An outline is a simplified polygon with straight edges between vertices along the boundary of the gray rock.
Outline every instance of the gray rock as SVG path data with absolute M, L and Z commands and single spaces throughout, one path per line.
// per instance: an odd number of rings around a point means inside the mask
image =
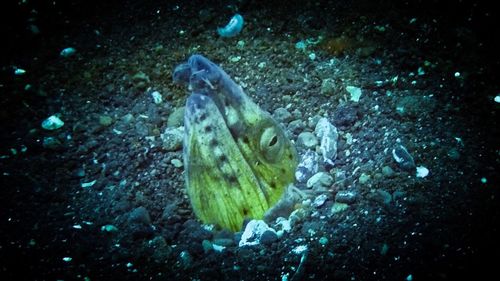
M 100 115 L 99 118 L 99 124 L 104 127 L 110 126 L 113 122 L 113 118 L 107 115 Z
M 314 129 L 316 126 L 318 122 L 322 117 L 319 115 L 315 115 L 311 117 L 310 117 L 307 122 L 307 127 L 311 129 Z
M 246 226 L 239 243 L 239 247 L 248 246 L 253 246 L 262 243 L 262 236 L 267 232 L 273 232 L 276 234 L 275 230 L 269 227 L 264 221 L 260 220 L 251 220 Z M 267 233 L 266 236 L 271 236 L 271 234 Z M 265 239 L 272 239 L 269 237 Z
M 323 80 L 321 86 L 321 94 L 326 95 L 333 95 L 335 92 L 335 84 L 334 80 L 330 78 L 327 78 Z
M 139 121 L 135 123 L 135 130 L 137 135 L 142 136 L 148 136 L 149 134 L 149 130 L 147 126 L 141 121 Z
M 296 134 L 298 133 L 304 129 L 305 125 L 303 121 L 299 119 L 291 121 L 288 125 L 288 131 L 293 132 L 291 133 Z
M 278 240 L 278 237 L 275 231 L 273 230 L 267 230 L 261 235 L 260 240 L 261 244 L 266 245 L 270 245 Z
M 315 191 L 326 191 L 333 183 L 333 177 L 327 173 L 325 172 L 318 172 L 310 178 L 307 182 L 307 188 L 311 188 Z
M 315 149 L 315 148 L 318 144 L 318 140 L 314 134 L 310 132 L 304 132 L 300 133 L 297 139 L 297 145 L 303 147 L 307 149 Z
M 326 194 L 322 194 L 318 196 L 317 196 L 312 203 L 311 206 L 317 208 L 321 207 L 326 201 L 328 198 Z
M 370 181 L 371 177 L 371 176 L 364 173 L 362 173 L 359 177 L 358 182 L 363 185 L 368 183 Z
M 382 204 L 387 205 L 392 201 L 392 197 L 390 193 L 382 189 L 377 189 L 377 190 L 369 195 L 370 199 Z
M 305 182 L 313 175 L 318 172 L 319 166 L 318 164 L 319 156 L 316 152 L 311 150 L 307 150 L 303 156 L 302 156 L 295 173 L 295 176 L 298 182 Z
M 382 169 L 382 173 L 385 177 L 390 178 L 394 177 L 395 174 L 393 169 L 389 166 L 384 166 Z
M 44 137 L 43 139 L 42 146 L 47 149 L 53 150 L 57 150 L 61 148 L 62 148 L 62 144 L 60 140 L 58 138 L 54 137 Z
M 396 147 L 392 150 L 392 154 L 394 159 L 400 168 L 402 169 L 410 172 L 415 170 L 416 168 L 415 163 L 413 158 L 405 147 L 401 145 L 396 145 Z
M 169 127 L 168 127 L 163 134 L 159 135 L 162 140 L 162 146 L 165 150 L 170 151 L 176 151 L 182 148 L 182 144 L 184 135 L 184 127 L 173 128 Z
M 185 107 L 181 107 L 174 109 L 170 115 L 168 116 L 167 123 L 167 127 L 178 127 L 183 125 L 184 121 L 183 122 L 184 118 Z
M 151 224 L 151 219 L 148 212 L 146 208 L 142 207 L 138 207 L 131 211 L 128 216 L 128 222 L 131 223 L 149 225 Z
M 286 109 L 281 107 L 275 110 L 273 116 L 278 122 L 283 123 L 287 123 L 291 121 L 293 117 L 292 116 L 290 112 Z
M 357 193 L 354 191 L 343 190 L 338 192 L 335 197 L 335 201 L 340 203 L 351 204 L 355 202 L 356 201 Z
M 337 156 L 337 147 L 338 135 L 337 128 L 330 123 L 327 118 L 321 118 L 318 122 L 315 129 L 315 133 L 320 141 L 320 150 L 322 154 L 324 162 L 328 164 L 333 165 L 335 160 Z

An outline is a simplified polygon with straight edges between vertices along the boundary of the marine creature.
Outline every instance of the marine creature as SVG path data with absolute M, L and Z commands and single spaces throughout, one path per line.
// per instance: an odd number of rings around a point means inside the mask
M 280 199 L 289 184 L 293 183 L 297 160 L 296 150 L 278 123 L 266 112 L 260 109 L 243 91 L 220 67 L 201 55 L 192 55 L 187 62 L 176 67 L 173 76 L 174 82 L 188 85 L 191 93 L 187 100 L 184 119 L 185 131 L 183 153 L 187 191 L 195 214 L 201 221 L 234 231 L 240 230 L 245 219 L 262 219 L 264 213 Z
M 233 37 L 237 35 L 242 30 L 244 23 L 243 17 L 239 14 L 235 14 L 231 19 L 230 21 L 225 27 L 221 27 L 217 28 L 217 30 L 218 34 L 222 37 Z

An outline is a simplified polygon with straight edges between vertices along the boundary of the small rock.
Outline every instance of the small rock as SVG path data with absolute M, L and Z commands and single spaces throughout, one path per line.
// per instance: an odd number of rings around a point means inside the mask
M 150 79 L 148 75 L 141 71 L 138 72 L 132 76 L 132 81 L 137 84 L 137 83 L 144 82 L 150 82 Z
M 264 221 L 260 220 L 251 220 L 246 226 L 239 243 L 239 247 L 248 246 L 252 246 L 257 245 L 261 243 L 262 236 L 265 232 L 270 231 L 275 233 L 273 234 L 276 234 L 275 230 L 269 227 Z M 269 235 L 271 234 L 267 234 L 265 235 Z
M 311 188 L 315 191 L 326 191 L 333 183 L 333 177 L 329 174 L 325 172 L 318 172 L 310 178 L 307 182 L 307 188 Z
M 124 123 L 126 124 L 130 124 L 134 119 L 134 118 L 133 114 L 129 113 L 125 115 L 121 118 Z
M 153 97 L 153 102 L 158 105 L 159 104 L 161 104 L 163 100 L 162 97 L 162 95 L 157 91 L 155 91 L 151 93 L 152 99 Z
M 213 244 L 208 240 L 203 240 L 202 243 L 202 247 L 205 253 L 207 253 L 213 250 Z
M 71 47 L 69 47 L 64 49 L 60 52 L 60 56 L 61 56 L 66 58 L 71 56 L 75 54 L 76 53 L 76 49 Z
M 382 169 L 382 173 L 385 177 L 390 178 L 394 177 L 395 173 L 393 169 L 389 166 L 384 166 Z
M 180 127 L 176 128 L 167 127 L 164 133 L 160 135 L 161 138 L 163 142 L 162 141 L 162 146 L 165 150 L 170 151 L 176 151 L 182 148 L 182 144 L 184 136 L 184 127 Z
M 418 166 L 420 167 L 416 167 L 416 177 L 420 178 L 424 178 L 428 176 L 429 175 L 429 171 L 426 167 L 422 166 Z
M 183 120 L 184 117 L 185 107 L 180 107 L 173 110 L 168 117 L 167 122 L 167 127 L 171 127 L 171 128 L 175 127 L 179 127 L 183 125 L 184 119 Z
M 229 247 L 234 245 L 235 243 L 233 239 L 227 238 L 217 238 L 213 240 L 213 244 L 219 245 L 225 247 Z
M 358 181 L 359 183 L 363 185 L 368 183 L 370 181 L 371 177 L 371 176 L 364 173 L 362 173 L 359 178 Z
M 63 147 L 61 141 L 59 141 L 59 139 L 54 137 L 44 137 L 43 139 L 42 146 L 47 149 L 53 150 L 57 150 Z
M 278 238 L 277 233 L 273 230 L 267 230 L 261 235 L 260 240 L 261 244 L 266 245 L 270 245 L 278 240 Z
M 386 191 L 381 189 L 377 189 L 377 190 L 369 195 L 370 199 L 382 204 L 387 205 L 392 201 L 392 197 L 390 193 Z
M 181 160 L 177 159 L 173 159 L 172 158 L 171 163 L 174 167 L 179 168 L 183 167 L 183 162 Z
M 99 118 L 99 124 L 104 127 L 110 126 L 113 122 L 113 118 L 107 115 L 100 115 Z
M 294 134 L 296 134 L 303 130 L 305 126 L 304 122 L 301 120 L 299 119 L 291 121 L 288 125 L 288 131 Z
M 355 102 L 359 102 L 360 98 L 362 94 L 362 92 L 361 88 L 353 86 L 346 86 L 346 90 L 350 95 L 350 100 Z
M 298 182 L 305 182 L 313 175 L 317 172 L 319 167 L 318 162 L 318 158 L 319 158 L 318 154 L 314 151 L 310 150 L 307 150 L 305 154 L 302 156 L 295 173 L 295 176 Z
M 323 80 L 321 86 L 321 94 L 324 95 L 333 95 L 335 92 L 335 84 L 334 80 L 330 78 L 327 78 Z
M 335 201 L 341 203 L 351 204 L 355 202 L 357 195 L 358 194 L 354 191 L 350 191 L 344 190 L 338 192 L 335 197 Z
M 311 206 L 317 208 L 321 207 L 324 204 L 328 198 L 326 194 L 322 194 L 318 196 L 317 196 L 313 202 L 312 202 Z
M 320 150 L 323 156 L 324 162 L 333 165 L 335 160 L 337 156 L 337 147 L 338 135 L 337 128 L 330 123 L 327 118 L 321 118 L 318 122 L 316 126 L 315 131 L 316 136 L 320 139 Z
M 333 123 L 341 128 L 345 127 L 349 127 L 353 125 L 358 119 L 358 113 L 357 109 L 353 106 L 345 105 L 341 106 L 339 106 L 335 111 L 334 116 Z
M 412 171 L 415 170 L 415 163 L 413 158 L 404 146 L 400 145 L 398 145 L 392 150 L 392 154 L 394 159 L 401 169 L 408 171 Z
M 128 222 L 131 223 L 149 225 L 151 224 L 151 219 L 148 212 L 146 208 L 142 207 L 138 207 L 131 211 L 128 215 Z
M 309 149 L 313 149 L 318 145 L 318 141 L 316 137 L 313 133 L 309 132 L 303 132 L 301 133 L 300 133 L 297 139 L 297 145 Z
M 64 124 L 64 123 L 60 118 L 55 115 L 52 115 L 43 121 L 41 125 L 43 129 L 48 130 L 55 130 L 61 128 Z
M 190 267 L 191 267 L 192 263 L 192 258 L 188 251 L 184 250 L 179 255 L 179 261 L 182 267 L 186 269 Z
M 280 107 L 275 110 L 273 115 L 276 120 L 281 123 L 285 123 L 285 124 L 291 121 L 292 119 L 293 118 L 291 113 L 286 109 L 282 107 Z
M 161 236 L 157 236 L 148 242 L 148 247 L 153 251 L 152 258 L 156 263 L 161 264 L 165 262 L 168 259 L 172 252 L 172 248 L 168 245 L 165 239 Z
M 338 213 L 342 212 L 349 208 L 349 205 L 344 203 L 336 202 L 334 202 L 333 206 L 332 204 L 331 213 L 332 215 Z
M 149 130 L 147 126 L 143 122 L 139 121 L 135 123 L 135 130 L 137 134 L 137 135 L 142 136 L 144 137 L 149 135 Z
M 308 128 L 313 129 L 315 128 L 318 122 L 322 117 L 319 115 L 315 115 L 313 116 L 309 118 L 308 117 L 307 126 Z

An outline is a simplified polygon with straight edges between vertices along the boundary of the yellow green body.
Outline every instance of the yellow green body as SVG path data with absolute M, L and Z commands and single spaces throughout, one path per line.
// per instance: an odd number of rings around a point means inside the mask
M 201 221 L 235 231 L 240 230 L 245 219 L 262 219 L 265 212 L 280 199 L 288 185 L 293 182 L 297 161 L 296 150 L 280 126 L 268 113 L 260 109 L 224 71 L 199 55 L 198 60 L 208 65 L 196 65 L 206 74 L 192 78 L 189 83 L 193 91 L 187 102 L 185 116 L 184 160 L 187 190 L 194 212 Z M 190 69 L 192 73 L 199 74 L 199 69 Z M 191 66 L 199 61 L 192 62 L 193 56 L 190 60 Z

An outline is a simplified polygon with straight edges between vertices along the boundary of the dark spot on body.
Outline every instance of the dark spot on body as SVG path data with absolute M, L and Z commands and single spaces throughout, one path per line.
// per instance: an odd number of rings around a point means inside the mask
M 244 136 L 243 139 L 242 139 L 245 144 L 249 144 L 249 140 L 247 136 Z
M 218 157 L 218 158 L 221 163 L 227 162 L 227 160 L 228 160 L 226 155 L 223 154 Z
M 207 126 L 204 128 L 205 132 L 209 133 L 212 132 L 212 128 L 213 130 L 212 126 Z
M 270 183 L 270 187 L 273 189 L 277 188 L 276 187 L 276 183 L 273 181 L 271 182 Z
M 248 210 L 247 209 L 243 209 L 243 214 L 244 216 L 248 216 Z
M 219 145 L 219 142 L 215 139 L 211 139 L 209 143 L 209 145 L 213 148 Z
M 286 172 L 287 171 L 283 168 L 280 169 L 281 173 L 285 174 Z
M 231 175 L 228 177 L 228 181 L 232 184 L 236 186 L 234 187 L 239 187 L 237 179 L 235 175 Z
M 206 113 L 202 113 L 199 118 L 201 120 L 199 121 L 203 121 L 207 118 L 207 114 Z

